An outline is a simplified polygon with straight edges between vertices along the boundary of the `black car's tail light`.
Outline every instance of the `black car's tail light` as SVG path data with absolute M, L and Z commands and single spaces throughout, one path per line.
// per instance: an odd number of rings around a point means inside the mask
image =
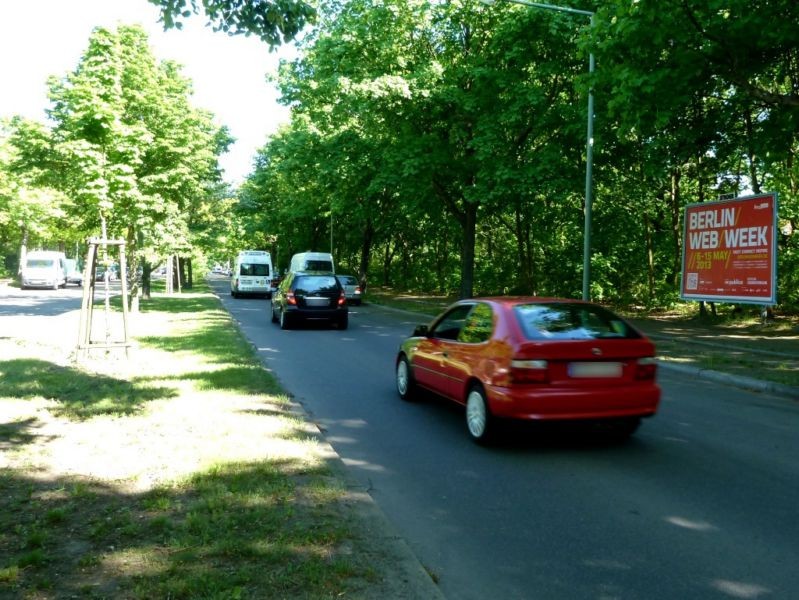
M 511 361 L 510 377 L 512 383 L 518 384 L 547 383 L 549 380 L 548 363 L 546 360 L 535 360 L 515 359 Z
M 294 293 L 290 292 L 286 292 L 286 302 L 291 305 L 296 305 L 297 303 Z
M 337 302 L 338 306 L 342 306 L 345 304 L 346 300 L 346 296 L 344 291 L 342 290 Z

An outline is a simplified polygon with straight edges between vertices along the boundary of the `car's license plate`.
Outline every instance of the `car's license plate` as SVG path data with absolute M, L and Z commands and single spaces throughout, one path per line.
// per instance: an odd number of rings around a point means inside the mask
M 330 302 L 328 298 L 324 297 L 318 298 L 320 297 L 307 297 L 306 300 L 307 305 L 313 307 L 325 307 L 329 306 Z
M 617 362 L 571 362 L 568 367 L 569 376 L 575 378 L 588 378 L 592 377 L 605 378 L 621 377 L 623 369 L 621 363 Z

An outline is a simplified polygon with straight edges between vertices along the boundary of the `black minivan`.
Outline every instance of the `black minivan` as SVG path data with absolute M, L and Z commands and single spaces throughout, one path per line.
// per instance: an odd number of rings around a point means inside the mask
M 272 322 L 279 322 L 282 329 L 287 329 L 300 321 L 324 320 L 336 325 L 341 329 L 348 329 L 348 309 L 344 290 L 334 274 L 330 273 L 294 272 L 287 275 L 273 294 L 271 304 Z

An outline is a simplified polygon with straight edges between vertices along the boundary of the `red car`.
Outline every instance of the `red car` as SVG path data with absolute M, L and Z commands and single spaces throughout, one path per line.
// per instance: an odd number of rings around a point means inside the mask
M 638 428 L 641 418 L 654 415 L 658 407 L 661 391 L 655 381 L 656 371 L 655 347 L 649 339 L 620 317 L 601 306 L 576 300 L 532 297 L 464 299 L 452 305 L 428 326 L 421 325 L 401 344 L 396 361 L 396 384 L 401 399 L 412 400 L 421 387 L 466 406 L 467 431 L 476 442 L 486 442 L 493 436 L 497 418 L 541 421 L 600 420 L 620 436 L 627 437 Z

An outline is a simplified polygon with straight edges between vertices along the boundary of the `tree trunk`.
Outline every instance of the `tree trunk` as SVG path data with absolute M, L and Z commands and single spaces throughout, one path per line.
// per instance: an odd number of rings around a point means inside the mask
M 387 241 L 385 247 L 384 251 L 383 268 L 383 285 L 387 287 L 390 286 L 390 270 L 391 266 L 392 254 L 390 249 L 391 245 L 391 241 Z
M 462 251 L 461 270 L 460 298 L 473 298 L 474 274 L 475 250 L 476 232 L 476 224 L 478 205 L 479 204 L 465 201 L 464 206 L 463 241 Z
M 682 209 L 681 202 L 680 185 L 681 173 L 679 169 L 675 168 L 671 174 L 670 205 L 671 211 L 673 250 L 673 259 L 671 277 L 671 284 L 676 287 L 679 286 L 680 276 L 682 267 L 681 252 L 680 218 Z
M 533 290 L 532 281 L 530 250 L 520 206 L 517 204 L 515 208 L 515 223 L 517 243 L 517 248 L 519 264 L 519 274 L 518 279 L 519 291 L 524 294 L 532 293 Z
M 648 294 L 649 302 L 653 301 L 656 293 L 655 286 L 654 248 L 653 246 L 652 229 L 652 225 L 648 216 L 645 216 L 644 222 L 645 228 L 646 245 L 647 255 Z
M 757 194 L 761 193 L 761 187 L 758 175 L 754 145 L 754 136 L 750 111 L 747 109 L 744 113 L 746 135 L 749 172 L 753 192 Z
M 371 219 L 368 219 L 363 233 L 360 256 L 360 262 L 358 271 L 358 275 L 362 294 L 365 292 L 372 245 L 374 237 L 374 228 Z
M 21 233 L 20 254 L 19 263 L 17 273 L 19 275 L 21 274 L 23 266 L 26 260 L 28 239 L 29 235 L 28 229 L 23 225 L 21 229 Z
M 152 266 L 149 261 L 143 261 L 142 264 L 143 269 L 142 276 L 142 298 L 146 300 L 151 299 L 151 282 Z
M 137 313 L 139 309 L 138 301 L 139 293 L 139 285 L 137 281 L 136 274 L 138 263 L 138 254 L 136 244 L 138 236 L 134 225 L 128 227 L 127 233 L 126 246 L 127 250 L 126 255 L 126 272 L 123 276 L 127 277 L 128 291 L 128 298 L 124 298 L 123 301 L 127 302 L 131 313 Z
M 189 257 L 184 260 L 186 268 L 186 289 L 193 289 L 193 264 L 192 259 L 193 258 Z

